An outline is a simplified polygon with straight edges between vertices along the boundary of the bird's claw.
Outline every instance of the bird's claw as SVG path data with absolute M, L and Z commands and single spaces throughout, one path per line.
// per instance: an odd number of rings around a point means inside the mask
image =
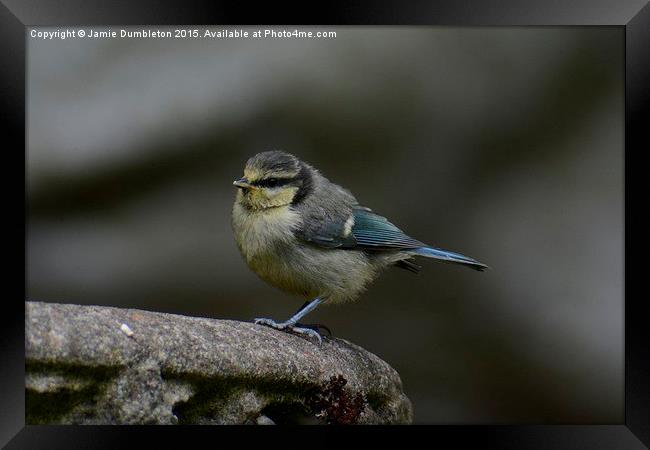
M 330 338 L 331 337 L 334 336 L 333 335 L 330 329 L 326 325 L 320 324 L 305 324 L 297 323 L 296 325 L 300 327 L 301 328 L 308 328 L 317 331 L 322 336 L 321 330 L 325 330 Z
M 310 337 L 315 337 L 319 345 L 322 344 L 322 338 L 319 332 L 311 328 L 304 328 L 288 322 L 282 322 L 278 323 L 271 319 L 265 318 L 257 318 L 253 320 L 255 324 L 268 326 L 275 329 L 289 332 Z
M 268 326 L 274 328 L 274 329 L 283 330 L 289 327 L 291 325 L 287 322 L 284 322 L 278 323 L 271 319 L 265 318 L 258 318 L 254 319 L 254 321 L 255 325 L 256 324 Z
M 287 331 L 307 336 L 316 338 L 317 341 L 320 346 L 322 343 L 322 338 L 318 331 L 315 330 L 310 328 L 305 328 L 293 326 L 285 328 Z

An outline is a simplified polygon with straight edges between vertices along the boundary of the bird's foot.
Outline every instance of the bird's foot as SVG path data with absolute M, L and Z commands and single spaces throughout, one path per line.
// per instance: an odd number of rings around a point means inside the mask
M 303 326 L 296 326 L 300 324 L 290 322 L 290 321 L 278 323 L 271 319 L 265 318 L 258 318 L 254 320 L 255 324 L 265 325 L 278 330 L 290 332 L 309 337 L 315 337 L 319 345 L 322 344 L 322 338 L 320 334 L 316 329 Z

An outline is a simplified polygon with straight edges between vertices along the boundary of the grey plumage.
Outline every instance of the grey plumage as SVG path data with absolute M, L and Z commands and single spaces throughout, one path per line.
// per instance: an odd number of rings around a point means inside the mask
M 416 272 L 418 267 L 413 261 L 414 256 L 423 256 L 464 265 L 481 270 L 487 267 L 473 259 L 454 253 L 432 248 L 404 233 L 385 218 L 360 205 L 349 191 L 331 182 L 316 169 L 287 152 L 271 151 L 258 154 L 249 159 L 244 170 L 244 177 L 234 182 L 239 188 L 233 208 L 232 223 L 236 242 L 248 266 L 265 281 L 287 292 L 332 303 L 355 300 L 385 268 L 394 265 Z

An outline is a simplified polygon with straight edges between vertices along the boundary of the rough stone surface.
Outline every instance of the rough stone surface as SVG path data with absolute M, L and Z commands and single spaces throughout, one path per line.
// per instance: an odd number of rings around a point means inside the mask
M 325 338 L 320 346 L 307 339 L 251 323 L 174 315 L 137 310 L 106 307 L 26 302 L 26 407 L 27 423 L 88 424 L 279 424 L 289 423 L 404 424 L 412 421 L 411 403 L 405 395 L 397 372 L 375 355 L 345 340 Z

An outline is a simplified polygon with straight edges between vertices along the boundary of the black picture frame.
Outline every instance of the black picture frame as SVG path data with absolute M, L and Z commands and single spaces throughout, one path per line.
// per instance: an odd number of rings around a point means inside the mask
M 143 1 L 137 2 L 115 1 L 109 4 L 98 0 L 37 1 L 33 0 L 3 0 L 0 5 L 1 97 L 2 122 L 7 126 L 4 157 L 15 156 L 18 163 L 5 165 L 7 172 L 19 174 L 19 166 L 25 167 L 25 159 L 18 149 L 25 148 L 25 116 L 26 26 L 97 25 L 243 24 L 369 25 L 508 26 L 617 26 L 625 29 L 625 366 L 625 419 L 623 423 L 586 425 L 436 426 L 398 427 L 376 427 L 330 432 L 334 441 L 342 433 L 358 433 L 368 436 L 370 431 L 391 434 L 417 432 L 431 433 L 426 442 L 432 445 L 449 442 L 457 446 L 471 444 L 492 448 L 614 448 L 621 449 L 644 448 L 650 444 L 650 356 L 643 305 L 647 301 L 639 288 L 643 263 L 633 264 L 634 254 L 644 249 L 640 237 L 645 230 L 641 220 L 643 206 L 634 195 L 641 171 L 643 150 L 650 148 L 645 118 L 649 109 L 650 7 L 645 0 L 583 0 L 568 2 L 551 2 L 543 0 L 508 1 L 439 0 L 400 2 L 354 0 L 332 4 L 256 4 L 216 1 Z M 295 444 L 309 445 L 314 436 L 282 436 L 266 427 L 240 434 L 241 427 L 90 427 L 25 426 L 24 387 L 24 304 L 14 293 L 8 294 L 3 306 L 3 325 L 1 330 L 0 443 L 9 448 L 131 448 L 139 438 L 170 443 L 178 436 L 186 443 L 190 432 L 192 439 L 215 439 L 213 433 L 226 434 L 236 433 L 240 443 L 253 439 L 274 440 L 292 439 Z M 15 253 L 5 253 L 8 264 L 25 259 L 25 249 L 15 239 Z M 5 224 L 17 224 L 20 220 L 18 214 L 6 215 Z M 25 202 L 21 200 L 20 208 L 25 219 Z M 307 433 L 321 433 L 316 429 Z

